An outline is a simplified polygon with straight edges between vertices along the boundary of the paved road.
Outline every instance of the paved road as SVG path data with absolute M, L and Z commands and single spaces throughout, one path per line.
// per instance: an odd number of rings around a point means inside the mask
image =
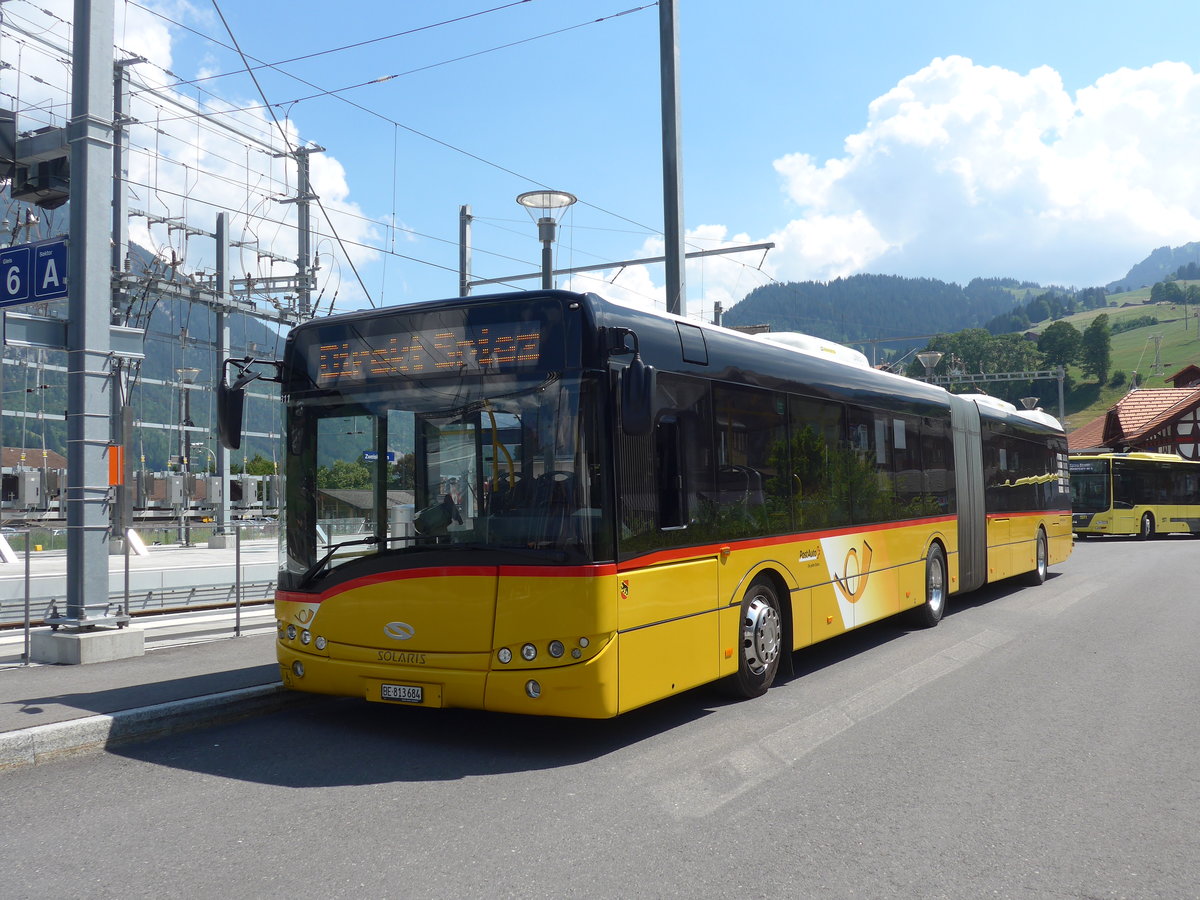
M 0 774 L 5 820 L 5 897 L 533 897 L 1200 898 L 1200 654 L 1200 607 L 1192 582 L 1200 541 L 1084 542 L 1043 587 L 990 589 L 956 604 L 938 629 L 912 632 L 894 622 L 873 626 L 797 655 L 798 675 L 755 702 L 728 704 L 701 690 L 609 722 L 571 722 L 463 712 L 386 708 L 356 700 L 329 701 L 94 756 Z

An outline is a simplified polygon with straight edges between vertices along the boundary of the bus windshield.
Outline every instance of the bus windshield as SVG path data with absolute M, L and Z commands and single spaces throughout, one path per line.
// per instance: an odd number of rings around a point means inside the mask
M 391 567 L 400 554 L 494 549 L 520 564 L 583 562 L 612 558 L 612 519 L 598 444 L 599 385 L 596 379 L 531 373 L 393 382 L 295 401 L 290 409 L 289 434 L 288 522 L 281 585 L 298 588 L 347 563 L 386 556 Z M 504 560 L 493 555 L 488 565 Z
M 1079 461 L 1074 460 L 1070 462 L 1070 480 L 1073 511 L 1081 513 L 1100 513 L 1109 509 L 1110 485 L 1107 462 L 1102 460 Z

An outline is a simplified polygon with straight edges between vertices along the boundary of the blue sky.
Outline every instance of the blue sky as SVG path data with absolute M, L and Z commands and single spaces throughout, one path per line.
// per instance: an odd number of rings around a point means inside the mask
M 975 276 L 1004 276 L 1083 287 L 1116 279 L 1156 247 L 1200 240 L 1200 173 L 1193 171 L 1200 146 L 1200 4 L 1189 2 L 852 2 L 679 0 L 685 217 L 690 249 L 773 240 L 776 250 L 691 263 L 687 275 L 688 312 L 706 317 L 768 280 L 828 279 L 857 272 L 883 272 L 964 282 Z M 442 0 L 220 3 L 116 1 L 116 44 L 152 58 L 135 76 L 156 90 L 140 93 L 131 203 L 210 226 L 218 204 L 236 213 L 235 232 L 279 253 L 294 253 L 287 208 L 271 199 L 294 189 L 294 175 L 254 144 L 235 138 L 224 143 L 185 107 L 197 100 L 243 110 L 218 117 L 266 140 L 275 126 L 230 44 L 221 13 L 244 53 L 270 63 L 367 42 L 302 60 L 256 71 L 260 86 L 294 141 L 317 142 L 327 150 L 313 157 L 315 183 L 333 223 L 317 215 L 324 306 L 337 294 L 336 310 L 449 296 L 457 292 L 459 205 L 473 207 L 473 275 L 482 279 L 538 269 L 536 225 L 513 198 L 539 186 L 571 191 L 582 201 L 564 215 L 555 263 L 563 268 L 658 254 L 662 227 L 657 8 L 632 0 Z M 36 105 L 38 64 L 45 82 L 64 69 L 26 35 L 7 32 L 0 50 L 17 68 L 0 72 L 0 87 L 53 119 L 55 99 Z M 661 268 L 633 267 L 597 277 L 560 278 L 559 285 L 661 304 Z M 5 20 L 30 31 L 43 6 L 69 20 L 70 4 L 12 0 L 4 5 Z M 211 265 L 211 251 L 197 239 L 177 249 L 198 270 Z M 183 237 L 143 225 L 147 241 L 167 250 Z M 42 19 L 45 40 L 68 34 L 65 24 Z M 269 263 L 243 257 L 242 268 L 268 271 Z M 178 94 L 182 109 L 163 103 L 163 94 Z

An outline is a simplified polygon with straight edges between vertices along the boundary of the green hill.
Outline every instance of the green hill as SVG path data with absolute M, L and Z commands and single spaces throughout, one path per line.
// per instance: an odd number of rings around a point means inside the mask
M 1029 291 L 1041 290 L 1038 286 L 1009 279 L 975 279 L 965 287 L 935 279 L 863 274 L 824 282 L 797 282 L 770 284 L 755 289 L 725 314 L 723 324 L 734 327 L 769 323 L 775 331 L 797 331 L 862 348 L 871 356 L 873 343 L 883 344 L 901 353 L 916 346 L 923 346 L 925 336 L 977 326 L 1013 309 Z
M 1141 387 L 1152 388 L 1172 387 L 1165 378 L 1189 364 L 1200 364 L 1200 337 L 1198 331 L 1200 307 L 1166 303 L 1147 304 L 1150 287 L 1111 296 L 1107 307 L 1078 313 L 1064 318 L 1081 332 L 1100 314 L 1107 313 L 1112 330 L 1110 378 L 1104 386 L 1085 379 L 1078 366 L 1069 367 L 1068 373 L 1074 381 L 1074 387 L 1066 402 L 1069 429 L 1079 427 L 1103 414 L 1131 389 L 1135 371 Z M 1045 321 L 1034 326 L 1034 330 L 1041 332 L 1051 322 Z M 1155 335 L 1161 336 L 1156 346 Z

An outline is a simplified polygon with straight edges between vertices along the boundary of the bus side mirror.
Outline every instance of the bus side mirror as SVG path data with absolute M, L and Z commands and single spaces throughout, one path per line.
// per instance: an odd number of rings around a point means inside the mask
M 216 391 L 218 438 L 225 448 L 235 450 L 240 448 L 242 433 L 245 390 L 243 386 L 226 386 L 224 376 L 217 379 Z
M 639 355 L 635 354 L 633 358 L 621 373 L 620 380 L 620 395 L 622 427 L 625 433 L 631 436 L 642 436 L 650 433 L 653 423 L 653 410 L 656 382 L 655 369 L 642 361 Z
M 225 448 L 233 450 L 239 449 L 242 437 L 244 403 L 246 386 L 257 379 L 283 384 L 283 363 L 276 360 L 256 359 L 250 356 L 240 359 L 232 358 L 225 360 L 219 371 L 216 388 L 218 438 Z M 260 370 L 269 367 L 275 373 L 269 376 Z M 231 384 L 226 384 L 226 373 L 232 378 Z

